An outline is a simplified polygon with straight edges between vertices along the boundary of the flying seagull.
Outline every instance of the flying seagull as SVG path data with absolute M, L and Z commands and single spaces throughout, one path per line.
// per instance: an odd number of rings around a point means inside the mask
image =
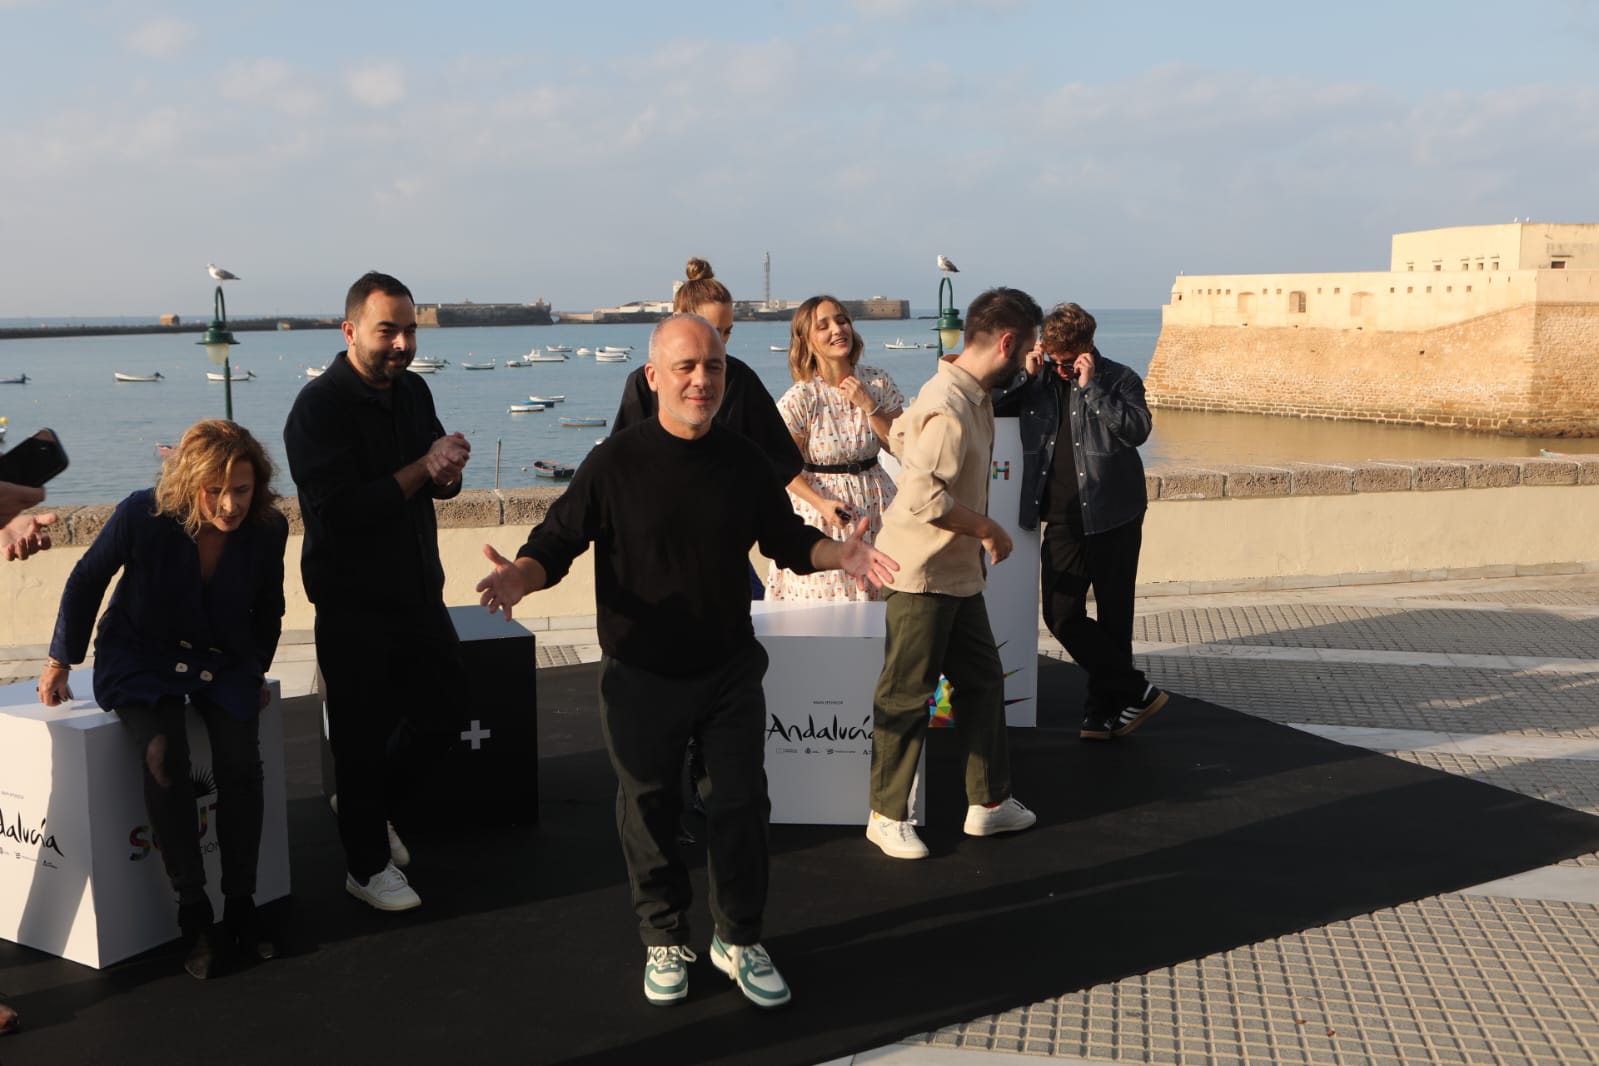
M 953 273 L 958 271 L 958 267 L 946 256 L 941 254 L 937 256 L 937 263 L 938 267 L 941 271 Z
M 208 270 L 211 277 L 219 282 L 229 280 L 239 280 L 238 276 L 230 271 L 219 267 L 214 264 L 208 263 Z

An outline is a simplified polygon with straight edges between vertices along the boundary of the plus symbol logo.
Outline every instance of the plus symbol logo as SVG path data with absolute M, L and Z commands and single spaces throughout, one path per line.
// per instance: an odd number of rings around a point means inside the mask
M 470 728 L 460 734 L 460 739 L 470 742 L 472 750 L 481 750 L 482 742 L 490 738 L 492 734 L 490 730 L 482 728 L 480 721 L 475 719 L 471 723 Z

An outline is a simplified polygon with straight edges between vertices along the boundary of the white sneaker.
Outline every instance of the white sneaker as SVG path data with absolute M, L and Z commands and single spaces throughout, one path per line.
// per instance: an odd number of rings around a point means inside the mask
M 969 806 L 964 828 L 965 834 L 978 837 L 1022 830 L 1036 824 L 1036 815 L 1012 797 L 1008 797 L 997 806 L 990 808 L 980 805 Z
M 391 861 L 363 885 L 347 872 L 346 889 L 350 894 L 377 909 L 387 911 L 401 911 L 416 908 L 421 902 L 419 896 L 409 885 L 404 875 Z
M 913 860 L 928 857 L 928 849 L 919 837 L 912 822 L 889 819 L 872 811 L 866 829 L 866 837 L 890 857 Z
M 398 836 L 392 822 L 386 822 L 386 829 L 392 864 L 398 867 L 404 867 L 409 864 L 411 857 L 409 852 L 403 842 Z M 329 798 L 330 807 L 336 815 L 338 810 L 338 801 L 337 794 L 333 793 Z

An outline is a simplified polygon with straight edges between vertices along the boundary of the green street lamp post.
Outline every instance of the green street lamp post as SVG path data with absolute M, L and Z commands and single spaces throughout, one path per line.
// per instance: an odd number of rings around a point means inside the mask
M 204 348 L 213 364 L 222 368 L 225 391 L 225 413 L 228 420 L 233 421 L 231 393 L 231 369 L 229 361 L 230 346 L 240 343 L 227 330 L 226 323 L 225 300 L 222 287 L 219 283 L 215 290 L 213 319 L 198 344 Z
M 938 359 L 942 359 L 947 349 L 953 349 L 960 341 L 965 326 L 954 303 L 952 280 L 947 275 L 941 279 L 939 290 L 939 311 L 937 324 L 934 329 L 938 339 Z M 949 299 L 946 305 L 946 291 Z

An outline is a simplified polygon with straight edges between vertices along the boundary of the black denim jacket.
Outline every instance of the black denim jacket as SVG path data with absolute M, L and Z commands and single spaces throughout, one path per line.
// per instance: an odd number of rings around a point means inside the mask
M 1059 406 L 1063 399 L 1068 405 L 1073 440 L 1077 448 L 1083 527 L 1086 535 L 1108 531 L 1140 518 L 1148 506 L 1143 467 L 1137 449 L 1150 435 L 1152 420 L 1140 376 L 1124 365 L 1104 357 L 1095 349 L 1096 370 L 1086 389 L 1062 380 L 1051 366 L 1045 365 L 1037 374 L 1021 377 L 995 400 L 995 415 L 1017 416 L 1024 455 L 1018 526 L 1029 531 L 1038 528 L 1042 497 L 1047 489 L 1060 425 Z

